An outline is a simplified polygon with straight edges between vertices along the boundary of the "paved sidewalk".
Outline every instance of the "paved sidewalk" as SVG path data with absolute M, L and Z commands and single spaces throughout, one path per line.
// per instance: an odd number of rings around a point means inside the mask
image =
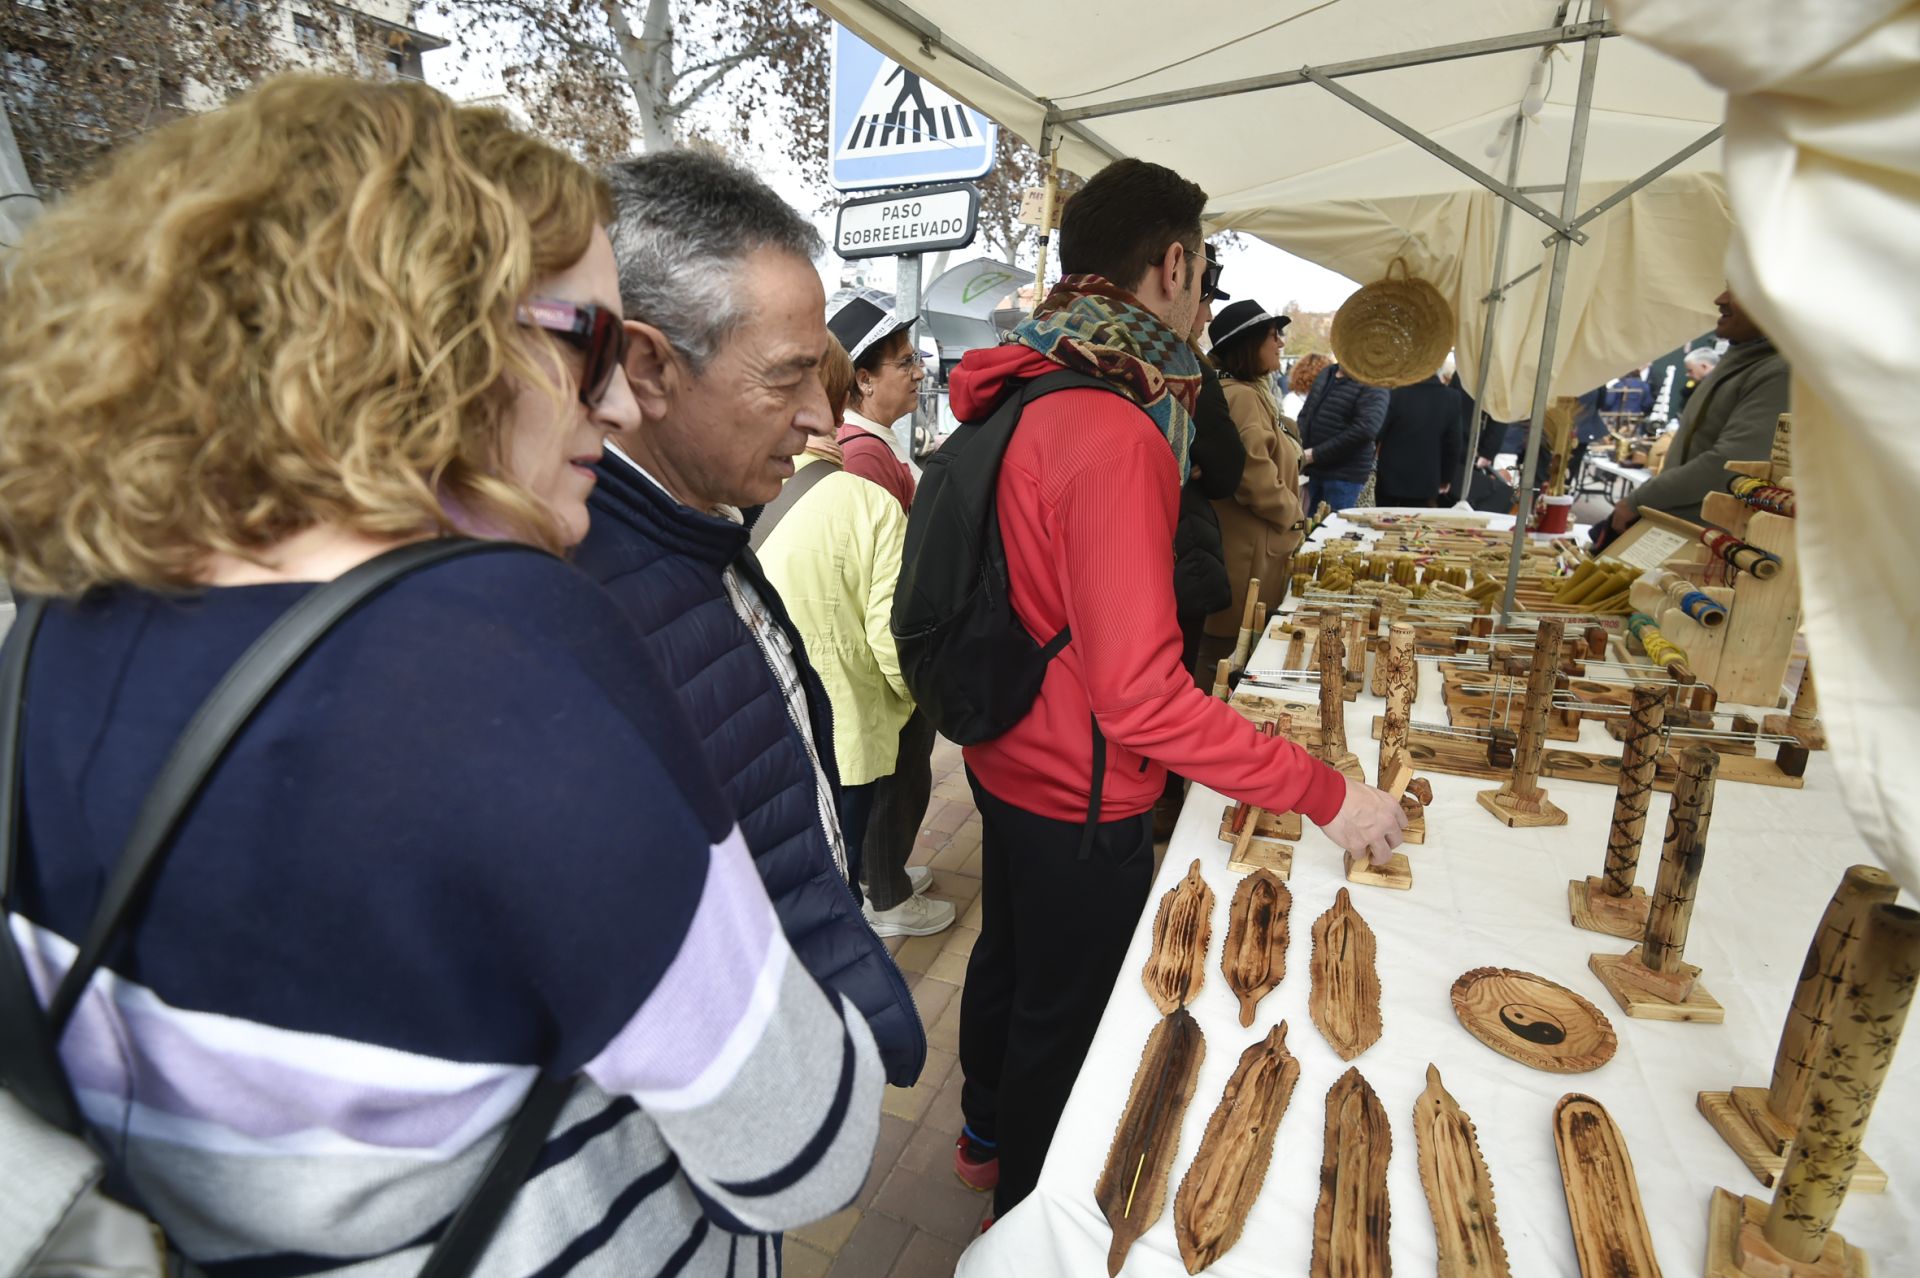
M 887 1088 L 873 1169 L 855 1204 L 832 1217 L 786 1235 L 783 1269 L 788 1278 L 942 1278 L 952 1274 L 961 1251 L 975 1237 L 991 1196 L 967 1190 L 951 1172 L 953 1145 L 960 1128 L 960 1073 L 957 1063 L 960 992 L 980 921 L 981 825 L 965 779 L 959 747 L 941 739 L 933 750 L 933 798 L 910 863 L 932 866 L 936 880 L 930 894 L 956 904 L 956 925 L 935 936 L 886 940 L 913 991 L 929 1040 L 928 1062 L 919 1083 L 911 1089 Z

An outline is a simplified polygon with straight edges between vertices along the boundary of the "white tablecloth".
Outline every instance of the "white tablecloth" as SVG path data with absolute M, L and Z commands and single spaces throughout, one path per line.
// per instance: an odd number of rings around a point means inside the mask
M 1624 953 L 1629 943 L 1568 925 L 1566 882 L 1602 870 L 1613 790 L 1587 783 L 1546 781 L 1551 797 L 1571 818 L 1565 828 L 1507 829 L 1473 799 L 1492 783 L 1434 773 L 1427 844 L 1408 849 L 1416 878 L 1412 892 L 1353 886 L 1353 899 L 1378 937 L 1384 1036 L 1354 1062 L 1380 1096 L 1393 1128 L 1391 1250 L 1397 1273 L 1433 1274 L 1437 1247 L 1417 1168 L 1411 1113 L 1430 1061 L 1476 1124 L 1513 1273 L 1524 1278 L 1578 1278 L 1550 1122 L 1555 1101 L 1571 1090 L 1596 1096 L 1621 1126 L 1633 1157 L 1658 1254 L 1669 1276 L 1702 1272 L 1709 1196 L 1714 1186 L 1769 1196 L 1694 1108 L 1698 1090 L 1765 1085 L 1805 948 L 1846 865 L 1873 860 L 1842 809 L 1830 753 L 1815 753 L 1802 791 L 1733 783 L 1720 786 L 1686 956 L 1728 1013 L 1724 1026 L 1629 1019 L 1585 964 L 1590 952 Z M 1287 975 L 1244 1030 L 1219 968 L 1235 875 L 1216 833 L 1225 798 L 1193 787 L 1088 1058 L 1061 1122 L 1036 1192 L 971 1246 L 958 1267 L 962 1277 L 1104 1274 L 1110 1232 L 1092 1193 L 1149 1031 L 1159 1018 L 1141 983 L 1156 903 L 1198 857 L 1215 898 L 1205 984 L 1191 1009 L 1206 1035 L 1207 1052 L 1173 1166 L 1166 1211 L 1132 1250 L 1123 1273 L 1140 1278 L 1183 1275 L 1172 1223 L 1172 1198 L 1242 1050 L 1283 1018 L 1303 1074 L 1277 1134 L 1273 1160 L 1239 1243 L 1208 1272 L 1227 1278 L 1307 1273 L 1327 1091 L 1346 1068 L 1308 1018 L 1310 926 L 1344 884 L 1340 851 L 1309 821 L 1294 858 Z M 1454 1019 L 1448 992 L 1458 974 L 1485 965 L 1533 971 L 1570 987 L 1606 1012 L 1620 1040 L 1616 1057 L 1593 1073 L 1563 1076 L 1532 1070 L 1482 1047 Z M 1920 1024 L 1912 1026 L 1885 1087 L 1865 1147 L 1893 1178 L 1886 1195 L 1853 1194 L 1839 1215 L 1838 1230 L 1869 1253 L 1880 1278 L 1920 1276 L 1920 1144 L 1912 1138 L 1920 1108 Z M 1369 726 L 1383 703 L 1365 693 L 1347 708 L 1348 740 L 1372 775 L 1378 753 Z M 1652 890 L 1667 802 L 1657 795 L 1637 881 Z M 1415 719 L 1443 721 L 1436 667 L 1423 662 Z M 1248 663 L 1253 670 L 1278 669 L 1285 649 L 1267 638 Z M 1599 724 L 1585 724 L 1580 749 L 1618 752 Z

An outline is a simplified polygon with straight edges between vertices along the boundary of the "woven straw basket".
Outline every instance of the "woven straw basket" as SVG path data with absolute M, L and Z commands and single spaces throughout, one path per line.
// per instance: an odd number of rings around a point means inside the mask
M 1382 279 L 1363 286 L 1340 307 L 1331 325 L 1331 344 L 1337 360 L 1351 377 L 1376 387 L 1393 388 L 1424 380 L 1439 370 L 1453 344 L 1454 317 L 1449 303 L 1431 283 L 1411 276 L 1403 258 L 1395 258 Z M 1397 266 L 1400 278 L 1393 278 Z

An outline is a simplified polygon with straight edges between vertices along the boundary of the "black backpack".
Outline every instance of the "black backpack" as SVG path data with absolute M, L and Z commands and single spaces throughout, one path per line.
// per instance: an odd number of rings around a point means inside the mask
M 925 463 L 909 515 L 901 571 L 890 619 L 903 675 L 919 707 L 943 736 L 964 746 L 1002 736 L 1026 714 L 1038 694 L 1049 662 L 1070 640 L 1065 628 L 1043 644 L 1036 643 L 1016 617 L 1010 601 L 1008 565 L 997 514 L 997 477 L 1014 428 L 1027 404 L 1056 391 L 1084 387 L 1120 394 L 1111 384 L 1081 373 L 1061 370 L 1018 385 L 983 423 L 963 423 Z

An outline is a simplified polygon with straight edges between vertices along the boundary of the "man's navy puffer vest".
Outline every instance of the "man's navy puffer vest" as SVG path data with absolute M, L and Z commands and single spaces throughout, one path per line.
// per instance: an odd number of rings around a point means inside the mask
M 598 467 L 589 534 L 574 554 L 574 564 L 609 590 L 635 624 L 678 696 L 737 818 L 787 938 L 801 961 L 822 984 L 848 998 L 864 1015 L 878 1043 L 890 1084 L 910 1087 L 924 1068 L 926 1036 L 904 978 L 862 916 L 857 897 L 836 867 L 821 824 L 813 767 L 771 670 L 748 628 L 738 619 L 721 576 L 728 565 L 737 565 L 799 654 L 813 737 L 837 794 L 830 707 L 824 687 L 805 659 L 801 638 L 748 548 L 747 528 L 683 506 L 611 453 Z

